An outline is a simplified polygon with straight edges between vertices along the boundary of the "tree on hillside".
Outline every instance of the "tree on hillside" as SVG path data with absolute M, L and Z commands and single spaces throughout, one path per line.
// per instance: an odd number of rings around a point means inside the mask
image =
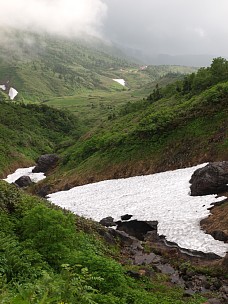
M 156 86 L 152 93 L 148 96 L 147 100 L 152 102 L 155 101 L 156 101 L 162 98 L 163 96 L 161 92 L 161 89 L 160 89 L 158 84 L 156 84 Z
M 221 57 L 217 57 L 219 58 L 214 58 L 211 65 L 210 69 L 212 77 L 213 83 L 218 83 L 219 81 L 223 81 L 228 80 L 228 61 L 225 59 Z

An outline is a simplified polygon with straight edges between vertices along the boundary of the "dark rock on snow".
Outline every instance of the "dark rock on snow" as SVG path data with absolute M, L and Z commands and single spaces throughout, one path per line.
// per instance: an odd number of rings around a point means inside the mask
M 55 154 L 45 154 L 40 156 L 37 161 L 37 164 L 33 170 L 34 173 L 42 172 L 46 173 L 47 171 L 51 169 L 56 165 L 59 160 L 59 156 Z
M 227 190 L 228 188 L 227 183 L 228 185 L 228 161 L 224 161 L 222 162 L 218 162 L 210 163 L 204 167 L 196 170 L 193 174 L 190 180 L 191 185 L 190 187 L 192 196 L 215 194 L 216 194 Z
M 104 226 L 106 227 L 110 227 L 118 225 L 114 222 L 114 218 L 110 216 L 109 217 L 103 218 L 99 223 Z
M 122 220 L 126 221 L 131 219 L 132 217 L 132 215 L 126 214 L 121 216 L 121 220 Z
M 148 231 L 157 231 L 157 227 L 158 223 L 157 221 L 143 221 L 131 220 L 133 221 L 125 222 L 120 222 L 122 221 L 117 222 L 118 226 L 117 225 L 117 229 L 121 231 L 125 231 L 128 234 L 135 237 L 140 240 L 144 240 L 144 238 Z
M 30 177 L 28 176 L 21 176 L 21 177 L 17 179 L 14 183 L 18 186 L 22 188 L 22 187 L 26 187 L 32 184 L 32 181 Z

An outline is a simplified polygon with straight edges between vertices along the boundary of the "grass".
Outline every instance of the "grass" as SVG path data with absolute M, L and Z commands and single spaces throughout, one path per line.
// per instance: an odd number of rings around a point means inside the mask
M 191 98 L 180 97 L 164 98 L 152 103 L 146 100 L 125 104 L 113 119 L 100 122 L 98 126 L 83 136 L 74 144 L 63 150 L 58 150 L 62 155 L 63 162 L 58 171 L 48 182 L 54 185 L 53 190 L 64 187 L 64 179 L 72 186 L 93 181 L 116 177 L 125 177 L 140 174 L 147 174 L 165 170 L 194 165 L 198 163 L 227 158 L 226 148 L 227 136 L 227 99 L 219 96 L 223 96 L 223 90 L 226 91 L 228 84 L 224 83 L 222 87 L 217 85 Z M 62 181 L 56 183 L 57 179 Z
M 130 91 L 121 89 L 121 91 L 114 92 L 110 93 L 110 92 L 96 90 L 94 91 L 85 91 L 73 96 L 69 96 L 53 98 L 49 100 L 46 104 L 54 107 L 60 109 L 64 109 L 69 111 L 79 117 L 86 130 L 90 130 L 92 127 L 102 125 L 102 123 L 109 119 L 113 119 L 120 108 L 129 101 L 129 99 L 137 101 L 138 97 L 132 97 Z
M 155 67 L 151 68 L 147 71 L 141 71 L 140 66 L 127 59 L 113 48 L 106 45 L 100 41 L 87 42 L 82 40 L 73 40 L 45 35 L 41 35 L 24 32 L 12 32 L 7 34 L 8 38 L 13 40 L 13 48 L 8 45 L 1 45 L 0 49 L 1 53 L 0 58 L 0 82 L 4 83 L 8 81 L 10 85 L 16 88 L 18 92 L 17 100 L 37 102 L 42 102 L 52 97 L 72 96 L 79 93 L 83 90 L 102 90 L 111 92 L 116 91 L 122 91 L 122 86 L 113 82 L 112 79 L 117 78 L 122 78 L 126 79 L 129 88 L 133 90 L 141 88 L 150 83 L 171 72 L 177 72 L 181 74 L 187 73 L 195 70 L 184 67 Z M 32 44 L 25 44 L 28 40 L 32 41 Z
M 21 163 L 23 165 L 34 163 L 34 161 L 40 154 L 53 152 L 58 144 L 71 138 L 77 139 L 80 133 L 80 128 L 75 117 L 56 109 L 52 109 L 45 106 L 40 107 L 35 105 L 20 105 L 4 102 L 0 102 L 1 111 L 0 112 L 0 175 L 8 173 Z
M 17 104 L 4 102 L 5 95 L 1 93 L 0 130 L 0 172 L 2 176 L 18 166 L 29 164 L 41 153 L 57 152 L 61 157 L 61 164 L 43 184 L 50 184 L 51 191 L 70 188 L 76 185 L 99 180 L 151 173 L 190 165 L 209 160 L 227 159 L 227 119 L 228 105 L 227 98 L 228 82 L 203 87 L 196 95 L 190 89 L 177 92 L 176 82 L 161 90 L 161 99 L 144 98 L 154 90 L 158 81 L 160 87 L 177 79 L 182 86 L 180 73 L 189 70 L 181 67 L 150 67 L 142 72 L 138 66 L 121 58 L 116 58 L 100 49 L 92 49 L 83 43 L 48 37 L 34 36 L 35 42 L 32 49 L 25 45 L 20 46 L 24 53 L 9 53 L 5 60 L 0 61 L 0 81 L 7 80 L 20 91 L 18 98 L 29 104 Z M 125 273 L 127 269 L 111 258 L 115 252 L 115 258 L 120 259 L 118 248 L 114 249 L 102 241 L 96 229 L 96 225 L 74 216 L 39 199 L 25 194 L 14 187 L 0 181 L 0 224 L 0 250 L 3 257 L 0 262 L 0 301 L 7 303 L 65 303 L 156 304 L 195 304 L 202 303 L 206 300 L 197 295 L 189 299 L 183 298 L 183 290 L 167 286 L 166 277 L 160 275 L 154 280 L 145 277 L 137 280 L 128 277 Z M 124 78 L 129 85 L 126 89 L 114 82 L 111 78 Z M 42 101 L 42 106 L 30 105 L 34 101 Z M 23 37 L 19 35 L 17 43 L 21 43 Z M 42 186 L 42 183 L 34 187 L 34 191 Z M 184 79 L 190 83 L 192 77 Z M 58 109 L 69 110 L 70 114 Z M 45 41 L 46 47 L 42 46 Z
M 145 276 L 136 280 L 126 275 L 127 269 L 109 255 L 113 248 L 101 238 L 98 232 L 102 228 L 93 222 L 83 219 L 52 205 L 46 201 L 30 196 L 19 190 L 15 187 L 4 182 L 0 181 L 0 223 L 4 223 L 0 228 L 0 248 L 1 252 L 0 271 L 0 302 L 8 304 L 13 303 L 33 304 L 42 303 L 47 303 L 57 304 L 61 303 L 102 304 L 106 303 L 137 304 L 185 304 L 199 304 L 206 300 L 198 294 L 191 298 L 184 298 L 182 289 L 168 286 L 166 277 L 158 275 L 151 279 Z M 121 258 L 116 247 L 115 251 L 117 260 Z

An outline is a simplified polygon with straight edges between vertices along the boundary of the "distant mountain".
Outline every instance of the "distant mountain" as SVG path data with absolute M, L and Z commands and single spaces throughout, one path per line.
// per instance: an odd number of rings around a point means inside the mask
M 14 86 L 19 92 L 19 97 L 23 99 L 44 100 L 50 96 L 58 96 L 71 95 L 82 89 L 92 89 L 96 88 L 103 89 L 107 89 L 110 84 L 106 82 L 112 82 L 112 78 L 119 78 L 119 73 L 120 69 L 135 67 L 137 65 L 129 61 L 119 52 L 116 49 L 104 44 L 100 41 L 75 40 L 45 35 L 41 35 L 22 32 L 10 33 L 6 43 L 1 44 L 0 49 L 0 84 L 3 85 L 7 83 Z M 118 57 L 113 55 L 118 54 Z
M 194 71 L 185 68 L 167 67 L 155 67 L 152 69 L 142 69 L 143 64 L 133 60 L 133 56 L 128 56 L 116 46 L 93 37 L 86 37 L 83 39 L 69 39 L 57 36 L 41 35 L 18 31 L 3 34 L 7 37 L 0 46 L 0 85 L 6 85 L 14 88 L 19 92 L 17 100 L 45 101 L 54 96 L 71 96 L 85 90 L 95 90 L 116 91 L 124 89 L 119 85 L 114 85 L 113 79 L 124 79 L 129 89 L 141 88 L 145 85 L 157 80 L 168 73 L 172 72 L 184 74 Z
M 216 56 L 210 55 L 204 54 L 206 55 L 172 55 L 164 54 L 160 54 L 156 56 L 148 56 L 148 60 L 150 64 L 161 65 L 182 65 L 187 66 L 202 67 L 206 67 L 210 65 L 213 58 L 218 57 Z
M 120 45 L 118 45 L 118 49 L 119 47 L 126 55 L 135 59 L 135 61 L 150 65 L 178 65 L 182 66 L 199 67 L 205 67 L 210 66 L 212 59 L 217 57 L 220 55 L 206 54 L 202 54 L 196 55 L 190 54 L 184 55 L 180 55 L 158 54 L 153 54 L 143 50 L 126 47 L 124 47 Z

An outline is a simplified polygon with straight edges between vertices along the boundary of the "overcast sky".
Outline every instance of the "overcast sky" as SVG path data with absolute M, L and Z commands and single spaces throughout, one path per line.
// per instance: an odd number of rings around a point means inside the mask
M 126 45 L 156 53 L 167 53 L 175 55 L 182 54 L 215 54 L 228 55 L 228 0 L 105 0 L 108 6 L 107 16 L 105 30 L 106 34 L 111 39 Z
M 228 56 L 228 0 L 5 0 L 0 0 L 0 27 L 10 27 L 55 33 L 66 35 L 75 36 L 79 35 L 83 32 L 93 35 L 102 36 L 107 39 L 117 42 L 126 46 L 147 51 L 154 54 L 165 53 L 173 55 L 184 54 L 208 54 Z

